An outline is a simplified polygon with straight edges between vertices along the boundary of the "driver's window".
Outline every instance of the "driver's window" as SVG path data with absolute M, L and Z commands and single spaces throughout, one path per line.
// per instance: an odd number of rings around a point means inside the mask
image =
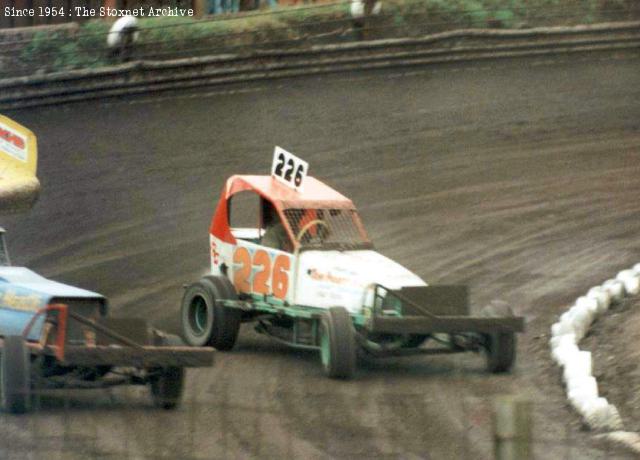
M 261 244 L 264 246 L 288 252 L 292 252 L 293 246 L 284 224 L 282 221 L 280 216 L 273 204 L 263 198 L 262 203 L 262 220 L 263 234 L 261 238 Z
M 261 230 L 261 199 L 257 193 L 250 191 L 244 191 L 236 194 L 231 197 L 228 203 L 229 221 L 230 226 L 235 237 L 241 239 L 257 243 L 262 235 Z

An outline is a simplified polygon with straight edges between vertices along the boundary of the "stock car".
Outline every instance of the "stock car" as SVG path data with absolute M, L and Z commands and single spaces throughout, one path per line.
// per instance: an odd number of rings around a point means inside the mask
M 184 368 L 210 366 L 213 362 L 213 350 L 209 348 L 197 349 L 185 346 L 179 338 L 149 327 L 142 318 L 109 318 L 107 299 L 100 294 L 47 279 L 26 268 L 11 266 L 4 235 L 4 230 L 0 228 L 0 391 L 3 411 L 22 414 L 30 409 L 32 393 L 42 390 L 73 388 L 85 389 L 104 388 L 123 384 L 148 385 L 154 405 L 166 409 L 173 409 L 178 405 L 182 395 L 185 375 Z
M 447 353 L 469 351 L 486 351 L 488 372 L 506 372 L 512 368 L 516 355 L 516 333 L 524 330 L 524 318 L 514 316 L 510 307 L 498 304 L 483 309 L 478 317 L 470 316 L 468 287 L 430 285 L 406 268 L 375 251 L 352 201 L 319 180 L 306 175 L 308 163 L 276 146 L 271 175 L 234 175 L 226 181 L 210 225 L 210 253 L 211 273 L 185 288 L 181 306 L 182 337 L 192 346 L 212 346 L 221 351 L 233 349 L 242 322 L 255 322 L 257 331 L 292 347 L 318 350 L 325 374 L 332 378 L 352 378 L 356 368 L 356 357 L 360 353 L 376 357 L 424 353 Z M 232 228 L 230 224 L 236 196 L 254 195 L 258 202 L 254 228 Z M 279 226 L 280 239 L 269 236 L 275 225 Z

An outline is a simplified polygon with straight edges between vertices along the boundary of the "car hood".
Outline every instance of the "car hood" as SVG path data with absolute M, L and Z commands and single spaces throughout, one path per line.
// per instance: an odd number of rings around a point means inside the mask
M 4 336 L 13 335 L 21 335 L 26 327 L 38 310 L 44 307 L 52 300 L 56 298 L 63 299 L 105 299 L 100 294 L 49 280 L 28 269 L 21 267 L 0 267 L 0 335 Z M 33 325 L 31 332 L 28 338 L 33 341 L 39 338 L 44 316 L 41 316 Z
M 298 261 L 298 270 L 296 303 L 324 308 L 339 305 L 344 306 L 353 312 L 361 309 L 363 304 L 367 302 L 366 297 L 372 284 L 380 284 L 390 289 L 398 289 L 408 286 L 422 286 L 426 285 L 425 281 L 401 265 L 375 251 L 369 250 L 339 251 L 329 251 L 309 250 L 300 253 Z
M 97 293 L 50 280 L 24 267 L 0 267 L 0 290 L 3 291 L 9 288 L 20 288 L 41 294 L 50 297 L 98 298 L 104 297 Z

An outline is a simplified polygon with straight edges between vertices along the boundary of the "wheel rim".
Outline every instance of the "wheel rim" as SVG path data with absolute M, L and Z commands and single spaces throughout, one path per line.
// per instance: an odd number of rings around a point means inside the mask
M 330 358 L 330 343 L 329 334 L 326 326 L 323 325 L 321 331 L 321 340 L 320 344 L 321 360 L 324 367 L 328 369 Z
M 195 335 L 200 336 L 206 332 L 207 327 L 208 311 L 207 304 L 204 298 L 200 296 L 196 296 L 190 303 L 189 312 L 189 324 L 191 329 Z

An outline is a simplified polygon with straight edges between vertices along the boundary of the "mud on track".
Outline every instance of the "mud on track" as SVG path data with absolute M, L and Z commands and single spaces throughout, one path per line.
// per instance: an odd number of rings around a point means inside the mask
M 15 262 L 55 278 L 109 295 L 115 314 L 144 316 L 169 329 L 175 329 L 182 284 L 195 280 L 207 267 L 207 227 L 223 180 L 232 173 L 262 173 L 268 170 L 273 145 L 278 144 L 308 159 L 313 173 L 356 201 L 378 250 L 409 267 L 432 283 L 470 283 L 476 309 L 497 298 L 508 302 L 528 320 L 528 333 L 521 340 L 518 366 L 513 376 L 487 376 L 480 356 L 449 356 L 391 360 L 364 364 L 353 382 L 331 382 L 322 377 L 318 356 L 278 347 L 244 327 L 236 351 L 219 355 L 215 369 L 191 372 L 185 406 L 173 415 L 152 410 L 143 391 L 73 393 L 71 399 L 43 398 L 41 411 L 23 418 L 0 416 L 0 449 L 19 458 L 41 446 L 34 459 L 53 449 L 62 458 L 91 457 L 208 458 L 488 458 L 491 454 L 487 397 L 508 391 L 523 394 L 534 400 L 538 458 L 615 458 L 608 446 L 594 446 L 564 402 L 560 381 L 547 356 L 547 331 L 556 314 L 591 285 L 640 260 L 640 61 L 636 53 L 602 54 L 543 61 L 528 60 L 279 81 L 247 86 L 37 109 L 9 114 L 39 134 L 43 196 L 30 215 L 5 219 Z

